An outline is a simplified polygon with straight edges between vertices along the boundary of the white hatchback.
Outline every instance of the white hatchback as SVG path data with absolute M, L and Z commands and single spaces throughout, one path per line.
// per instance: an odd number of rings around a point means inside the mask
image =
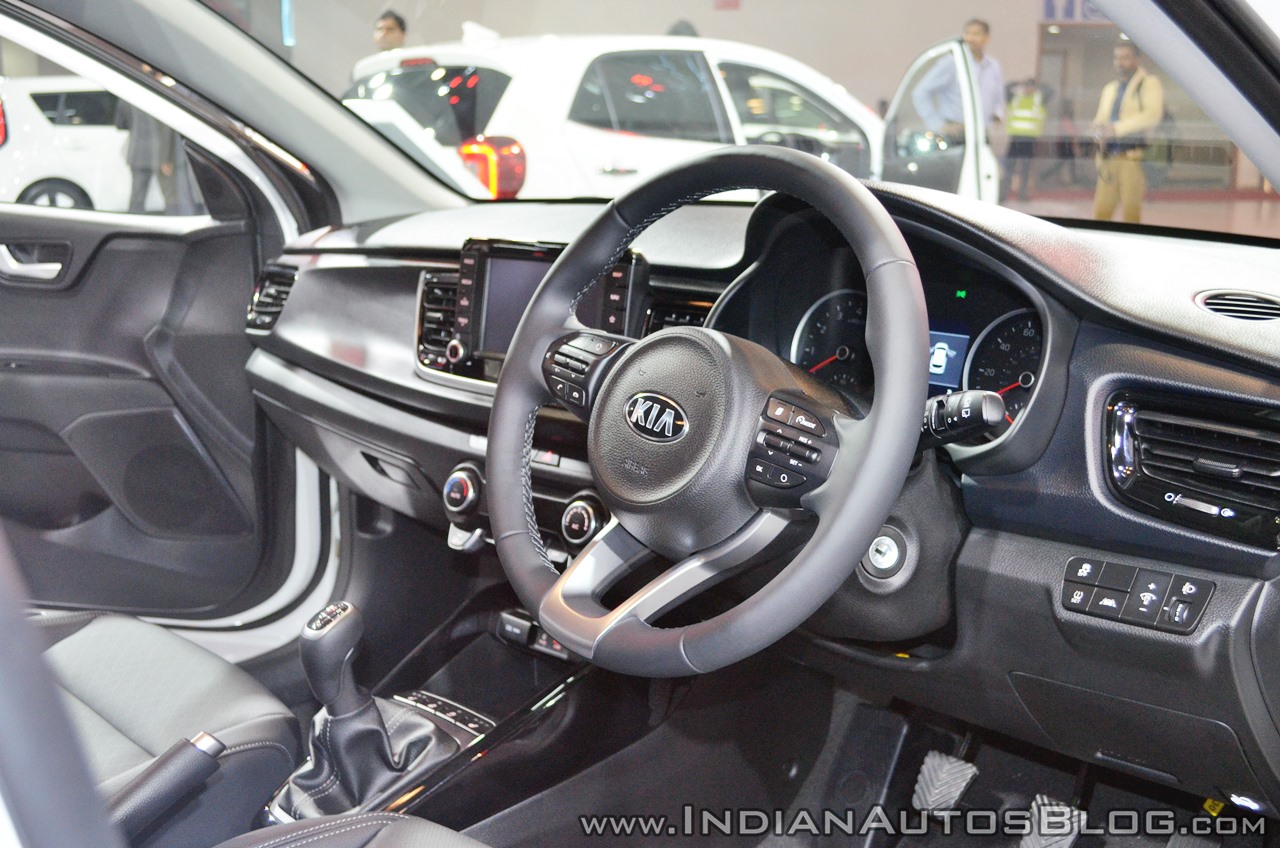
M 360 60 L 343 103 L 413 154 L 422 150 L 424 163 L 446 173 L 468 193 L 503 198 L 613 197 L 663 168 L 716 147 L 732 144 L 774 144 L 802 149 L 827 158 L 861 178 L 880 174 L 885 124 L 877 114 L 830 79 L 802 63 L 767 49 L 732 42 L 683 36 L 546 36 L 523 38 L 489 38 L 388 51 Z
M 0 77 L 0 201 L 119 211 L 127 209 L 132 177 L 122 155 L 128 132 L 116 127 L 116 96 L 77 76 Z

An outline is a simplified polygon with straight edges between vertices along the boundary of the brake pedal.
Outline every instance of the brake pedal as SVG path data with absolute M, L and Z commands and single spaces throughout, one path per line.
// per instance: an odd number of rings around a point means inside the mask
M 1019 848 L 1070 848 L 1078 837 L 1085 823 L 1085 812 L 1068 804 L 1054 800 L 1044 795 L 1037 795 L 1031 806 L 1031 832 L 1023 836 L 1019 843 Z
M 954 809 L 962 796 L 978 774 L 978 768 L 971 763 L 935 750 L 926 755 L 917 779 L 912 798 L 912 807 L 923 812 L 944 811 Z

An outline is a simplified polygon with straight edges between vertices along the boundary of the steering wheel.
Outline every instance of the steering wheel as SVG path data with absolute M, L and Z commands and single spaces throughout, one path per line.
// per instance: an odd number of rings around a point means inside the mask
M 927 386 L 928 321 L 919 274 L 901 232 L 873 195 L 853 176 L 815 157 L 785 148 L 725 148 L 658 175 L 611 202 L 581 236 L 564 250 L 532 298 L 513 339 L 494 395 L 487 452 L 488 505 L 499 558 L 519 598 L 554 639 L 603 668 L 641 676 L 683 676 L 721 668 L 768 647 L 810 617 L 849 577 L 886 518 L 906 478 L 918 439 Z M 758 344 L 711 330 L 687 327 L 665 329 L 638 341 L 588 330 L 574 318 L 581 297 L 607 277 L 639 233 L 664 215 L 710 195 L 737 189 L 771 190 L 795 197 L 825 215 L 853 248 L 867 282 L 866 343 L 876 377 L 874 401 L 865 418 L 855 417 L 835 391 Z M 612 518 L 560 575 L 549 561 L 534 514 L 530 465 L 537 412 L 554 401 L 588 421 L 588 454 L 598 491 Z M 697 624 L 655 627 L 658 618 L 729 576 L 794 549 L 808 536 L 787 566 L 740 604 Z M 656 554 L 675 563 L 615 606 L 601 603 L 606 593 Z

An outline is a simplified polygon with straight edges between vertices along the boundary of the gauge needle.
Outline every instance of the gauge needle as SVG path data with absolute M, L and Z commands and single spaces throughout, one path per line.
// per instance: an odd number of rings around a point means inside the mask
M 825 360 L 810 368 L 808 373 L 813 374 L 817 373 L 820 370 L 830 364 L 839 360 L 840 358 L 838 353 L 831 356 Z
M 1003 395 L 1012 390 L 1021 386 L 1021 379 L 1019 381 L 1009 385 L 997 391 L 996 394 Z

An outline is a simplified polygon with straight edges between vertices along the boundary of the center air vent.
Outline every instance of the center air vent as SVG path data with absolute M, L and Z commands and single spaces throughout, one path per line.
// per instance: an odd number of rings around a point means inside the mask
M 1280 299 L 1256 293 L 1239 291 L 1215 291 L 1202 293 L 1196 300 L 1202 307 L 1212 312 L 1240 320 L 1259 321 L 1280 319 Z
M 298 271 L 297 267 L 281 264 L 267 264 L 263 269 L 256 284 L 248 310 L 246 324 L 249 330 L 269 331 L 274 326 L 297 279 Z
M 1130 397 L 1116 400 L 1110 407 L 1110 468 L 1113 485 L 1122 498 L 1167 520 L 1270 549 L 1280 549 L 1280 414 L 1275 410 L 1201 401 Z
M 655 303 L 649 311 L 645 323 L 643 335 L 646 336 L 668 327 L 679 326 L 703 326 L 713 304 L 709 301 L 692 301 L 687 301 Z
M 445 362 L 445 351 L 455 332 L 459 282 L 457 273 L 422 272 L 419 312 L 418 355 L 421 364 L 443 366 Z

